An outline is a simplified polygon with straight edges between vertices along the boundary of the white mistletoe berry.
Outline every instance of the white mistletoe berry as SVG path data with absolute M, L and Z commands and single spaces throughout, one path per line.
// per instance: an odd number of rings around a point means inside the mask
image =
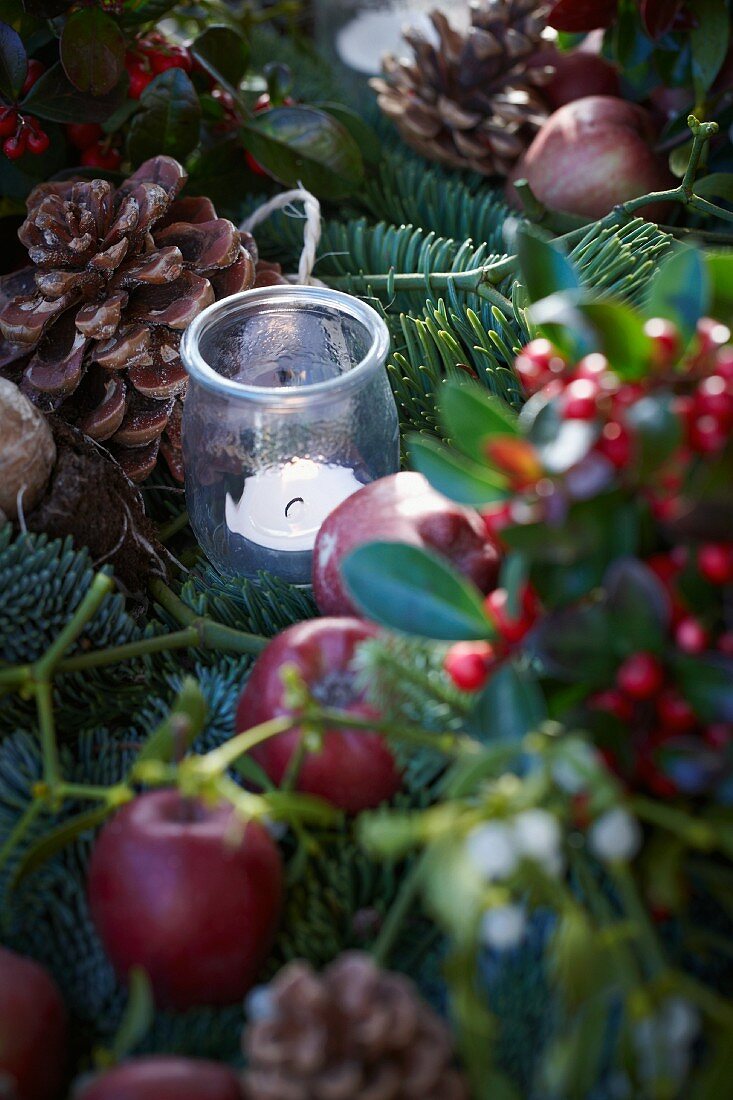
M 517 868 L 519 857 L 513 830 L 503 822 L 485 822 L 471 831 L 466 840 L 467 852 L 477 870 L 489 881 L 500 880 L 509 877 Z
M 514 818 L 513 829 L 516 846 L 522 855 L 539 863 L 548 874 L 555 875 L 560 874 L 563 866 L 561 847 L 562 836 L 559 820 L 546 810 L 536 808 L 521 812 Z
M 480 938 L 484 945 L 498 951 L 509 950 L 519 945 L 524 938 L 527 923 L 526 912 L 523 906 L 516 904 L 507 904 L 487 910 L 482 916 Z
M 593 855 L 604 862 L 630 861 L 637 855 L 641 845 L 642 835 L 638 820 L 622 807 L 617 807 L 604 813 L 592 824 L 588 832 L 588 845 Z

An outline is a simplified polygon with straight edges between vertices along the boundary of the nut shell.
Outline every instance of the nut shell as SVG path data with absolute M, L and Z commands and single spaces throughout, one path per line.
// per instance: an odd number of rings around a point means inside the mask
M 43 415 L 11 381 L 0 377 L 0 511 L 12 520 L 17 519 L 19 502 L 24 513 L 32 510 L 43 495 L 56 460 L 56 449 L 51 430 Z

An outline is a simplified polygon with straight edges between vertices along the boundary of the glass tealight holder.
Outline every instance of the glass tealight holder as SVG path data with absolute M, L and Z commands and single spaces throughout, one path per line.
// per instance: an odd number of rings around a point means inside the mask
M 336 506 L 367 483 L 396 471 L 399 465 L 399 437 L 397 411 L 385 369 L 390 334 L 378 313 L 360 300 L 337 291 L 308 286 L 278 286 L 239 293 L 211 305 L 196 318 L 184 334 L 181 351 L 190 379 L 184 407 L 182 428 L 188 510 L 193 531 L 208 557 L 224 574 L 254 576 L 264 569 L 296 585 L 310 582 L 313 545 L 321 524 Z

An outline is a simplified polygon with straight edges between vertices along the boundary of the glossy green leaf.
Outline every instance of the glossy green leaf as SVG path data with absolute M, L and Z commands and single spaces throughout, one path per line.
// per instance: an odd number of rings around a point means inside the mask
M 685 696 L 704 723 L 733 723 L 733 658 L 716 654 L 698 658 L 681 655 L 675 656 L 674 667 L 679 686 Z
M 464 457 L 427 435 L 413 434 L 409 440 L 409 454 L 412 467 L 424 475 L 437 491 L 459 503 L 476 507 L 493 503 L 504 499 L 508 496 L 506 479 L 485 466 L 481 466 Z
M 598 437 L 598 428 L 593 422 L 562 418 L 558 404 L 554 401 L 544 401 L 538 397 L 528 402 L 521 416 L 527 428 L 527 439 L 533 446 L 545 470 L 552 475 L 562 474 L 573 468 L 585 458 Z
M 497 433 L 504 435 L 519 434 L 517 414 L 501 399 L 486 393 L 484 389 L 472 384 L 461 384 L 451 381 L 445 384 L 440 391 L 439 404 L 442 424 L 453 446 L 469 457 L 480 462 L 485 461 L 484 443 L 487 437 Z
M 532 302 L 537 302 L 559 292 L 576 290 L 580 288 L 580 279 L 577 271 L 572 263 L 558 247 L 547 242 L 530 229 L 522 226 L 517 235 L 517 249 L 522 281 Z
M 93 122 L 102 123 L 119 108 L 125 97 L 126 80 L 124 77 L 116 87 L 106 95 L 94 97 L 81 92 L 73 86 L 66 76 L 59 62 L 38 79 L 23 102 L 24 110 L 43 119 L 62 123 L 77 122 Z
M 721 68 L 727 52 L 730 38 L 730 18 L 725 0 L 695 0 L 694 10 L 695 16 L 695 25 L 689 33 L 692 49 L 692 67 L 694 87 L 698 98 L 703 100 Z
M 242 132 L 247 148 L 259 163 L 273 176 L 284 184 L 293 186 L 299 183 L 319 196 L 332 199 L 342 198 L 353 192 L 363 180 L 364 164 L 357 143 L 342 123 L 329 114 L 310 107 L 277 107 L 257 115 L 244 125 Z
M 411 634 L 443 640 L 484 639 L 492 636 L 492 627 L 485 614 L 480 592 L 454 569 L 445 559 L 417 547 L 401 543 L 377 542 L 356 548 L 342 564 L 342 575 L 348 590 L 365 614 L 389 627 Z
M 649 651 L 660 652 L 665 645 L 671 616 L 671 604 L 665 589 L 656 574 L 638 559 L 628 557 L 616 559 L 604 578 L 607 607 L 613 626 L 614 650 L 622 658 L 639 651 Z
M 673 411 L 673 399 L 668 393 L 644 396 L 629 409 L 626 418 L 627 425 L 635 437 L 639 451 L 638 466 L 640 472 L 647 473 L 660 468 L 669 457 L 675 452 L 682 441 L 682 427 L 679 416 Z
M 0 93 L 6 100 L 14 101 L 19 97 L 27 72 L 27 59 L 26 50 L 20 35 L 9 24 L 2 22 L 0 26 Z
M 377 164 L 382 160 L 383 148 L 379 137 L 374 129 L 355 111 L 340 103 L 328 101 L 321 101 L 311 104 L 316 108 L 332 116 L 343 125 L 355 140 L 361 152 L 364 161 L 370 164 Z
M 110 15 L 95 7 L 87 7 L 74 12 L 65 22 L 60 41 L 60 56 L 65 73 L 72 84 L 80 91 L 96 97 L 107 94 L 116 86 L 124 70 L 125 41 L 120 27 Z
M 240 33 L 233 28 L 225 25 L 210 25 L 195 40 L 190 48 L 192 54 L 214 79 L 223 78 L 224 82 L 236 88 L 246 73 L 249 62 L 249 46 Z
M 155 155 L 165 154 L 182 159 L 198 145 L 201 110 L 196 91 L 189 77 L 180 69 L 174 68 L 160 74 L 149 84 L 140 97 L 141 111 L 132 119 L 128 139 L 128 151 L 133 164 L 138 164 Z
M 651 283 L 645 311 L 649 317 L 664 318 L 677 326 L 686 345 L 694 334 L 698 320 L 708 312 L 710 300 L 709 276 L 701 253 L 694 248 L 678 247 L 670 257 L 664 261 Z
M 525 735 L 538 727 L 547 717 L 547 708 L 544 695 L 534 674 L 514 663 L 504 663 L 493 673 L 486 687 L 477 700 L 468 718 L 468 731 L 481 740 L 487 743 L 520 741 Z
M 604 353 L 619 376 L 627 381 L 643 377 L 647 370 L 652 348 L 650 339 L 644 332 L 644 317 L 630 306 L 617 301 L 599 300 L 587 288 L 577 293 L 558 293 L 532 306 L 529 311 L 529 319 L 573 361 L 595 350 Z

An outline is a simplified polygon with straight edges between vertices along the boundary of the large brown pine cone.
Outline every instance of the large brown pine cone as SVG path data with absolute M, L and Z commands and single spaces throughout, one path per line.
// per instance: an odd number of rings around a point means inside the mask
M 402 975 L 379 969 L 369 956 L 354 952 L 341 955 L 319 976 L 304 961 L 288 964 L 267 988 L 257 992 L 257 1017 L 245 1029 L 244 1048 L 249 1064 L 243 1080 L 246 1100 L 469 1100 L 467 1083 L 453 1064 L 453 1044 L 448 1027 L 420 997 L 414 985 Z
M 6 343 L 0 349 L 0 372 L 21 383 L 22 390 L 44 411 L 55 411 L 96 441 L 104 441 L 133 480 L 141 480 L 154 469 L 160 447 L 174 475 L 181 479 L 180 412 L 187 379 L 178 351 L 182 332 L 190 321 L 215 299 L 252 286 L 255 280 L 254 241 L 241 235 L 230 221 L 218 217 L 208 198 L 176 198 L 188 178 L 180 163 L 161 155 L 146 162 L 117 189 L 106 180 L 52 182 L 37 186 L 28 197 L 26 219 L 18 232 L 34 266 L 4 278 L 0 286 L 0 327 Z
M 535 62 L 534 57 L 541 45 L 549 4 L 530 0 L 474 0 L 471 12 L 471 26 L 465 35 L 454 29 L 442 11 L 430 14 L 439 42 L 435 45 L 414 29 L 404 35 L 416 55 L 413 61 L 388 56 L 383 61 L 384 77 L 372 80 L 381 109 L 394 120 L 404 140 L 422 155 L 454 167 L 471 169 L 486 175 L 507 175 L 549 113 L 540 89 L 553 73 L 549 67 Z

